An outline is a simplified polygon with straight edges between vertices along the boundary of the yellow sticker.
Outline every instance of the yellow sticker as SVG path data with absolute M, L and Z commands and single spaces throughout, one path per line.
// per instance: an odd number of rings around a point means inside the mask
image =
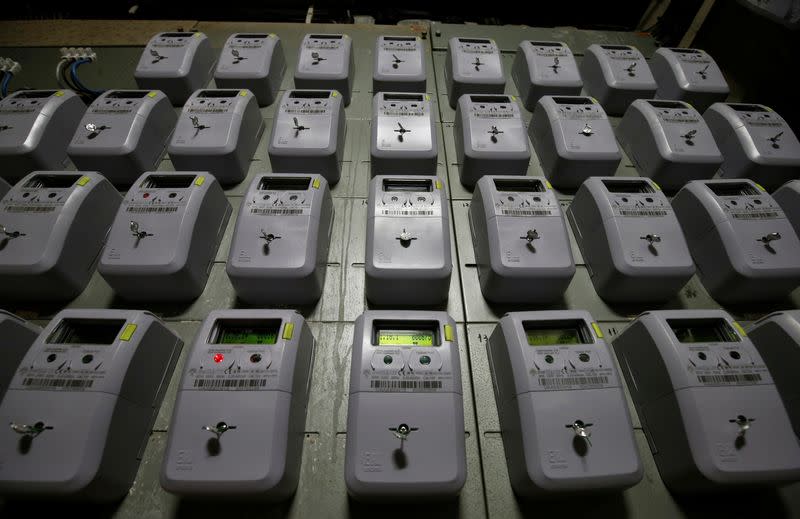
M 77 181 L 77 185 L 82 186 L 84 186 L 90 182 L 91 178 L 87 176 L 83 176 Z
M 147 97 L 154 98 L 157 96 L 157 91 L 152 91 L 147 94 Z
M 745 331 L 741 325 L 736 321 L 731 322 L 733 325 L 742 337 L 746 337 L 747 335 Z
M 660 191 L 661 189 L 661 187 L 655 182 L 651 180 L 652 185 L 656 188 L 655 189 Z
M 133 335 L 137 328 L 137 324 L 127 324 L 120 336 L 120 341 L 130 341 Z
M 58 91 L 56 91 L 53 95 L 56 97 L 60 97 L 64 96 L 64 92 L 60 90 Z
M 552 190 L 553 188 L 553 187 L 549 180 L 545 180 L 545 184 L 548 189 Z
M 203 176 L 198 176 L 195 181 L 194 184 L 197 186 L 202 186 L 205 181 L 205 177 Z
M 312 182 L 312 187 L 315 189 L 319 189 L 320 185 L 321 185 L 320 180 L 317 176 Z
M 277 35 L 274 33 L 269 33 L 269 37 L 273 38 L 277 38 Z
M 442 188 L 441 181 L 437 179 L 435 182 L 435 185 L 436 189 L 440 189 Z
M 763 106 L 767 111 L 772 112 L 774 112 L 772 111 L 774 110 L 769 107 L 764 105 L 760 105 Z
M 333 97 L 338 97 L 339 94 L 338 91 L 333 91 L 331 95 Z
M 247 95 L 247 91 L 246 90 L 242 90 L 241 92 L 240 90 L 239 96 L 244 97 L 248 96 Z
M 447 324 L 445 325 L 444 326 L 444 332 L 445 340 L 448 341 L 453 341 L 454 339 L 453 329 L 451 325 Z
M 199 32 L 195 32 L 193 36 L 196 37 L 201 37 L 203 33 Z
M 589 98 L 596 104 L 599 104 L 596 98 L 592 97 Z
M 426 93 L 425 99 L 428 101 L 430 101 L 430 95 L 427 95 Z
M 512 95 L 511 97 L 510 95 L 511 99 L 511 100 L 516 101 L 516 97 Z
M 760 190 L 766 192 L 766 190 L 763 186 L 756 182 L 753 182 Z
M 592 322 L 591 324 L 597 338 L 601 339 L 604 337 L 602 331 L 599 326 L 596 322 Z
M 295 323 L 288 322 L 286 324 L 285 322 L 282 338 L 286 340 L 291 340 L 293 336 L 294 324 Z

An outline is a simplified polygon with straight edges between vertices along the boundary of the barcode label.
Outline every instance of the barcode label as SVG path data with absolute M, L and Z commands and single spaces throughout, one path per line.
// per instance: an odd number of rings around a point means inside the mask
M 501 118 L 511 118 L 515 117 L 515 113 L 477 113 L 475 117 L 482 118 L 494 119 Z
M 132 213 L 168 213 L 177 212 L 178 208 L 177 206 L 128 206 L 126 210 Z
M 511 216 L 549 216 L 553 213 L 549 210 L 502 210 L 501 213 L 502 215 Z
M 35 212 L 42 213 L 51 212 L 55 210 L 56 206 L 47 206 L 19 205 L 15 206 L 6 206 L 6 212 L 20 213 L 25 212 Z
M 619 212 L 621 216 L 643 216 L 641 217 L 650 216 L 656 217 L 661 216 L 665 216 L 669 213 L 665 210 L 626 210 L 620 209 Z
M 294 114 L 323 114 L 327 112 L 327 109 L 293 109 L 291 110 L 287 110 L 287 113 Z
M 22 385 L 26 387 L 40 387 L 78 389 L 83 389 L 92 387 L 94 380 L 90 379 L 60 379 L 38 378 L 32 378 L 30 377 L 23 380 Z
M 256 379 L 196 379 L 194 382 L 194 387 L 210 390 L 217 389 L 252 389 L 265 387 L 267 383 L 267 379 L 263 378 L 258 378 Z
M 385 216 L 431 216 L 436 213 L 432 210 L 388 210 L 384 209 L 379 212 L 380 215 Z
M 780 216 L 778 212 L 774 211 L 770 211 L 768 212 L 731 212 L 731 216 L 736 219 L 764 219 L 777 218 Z
M 550 377 L 548 378 L 540 377 L 539 382 L 542 387 L 549 388 L 555 388 L 576 386 L 589 385 L 603 385 L 608 383 L 610 379 L 606 376 L 597 376 L 593 377 Z
M 299 215 L 303 214 L 303 209 L 285 209 L 263 208 L 251 208 L 250 211 L 251 214 L 264 215 Z
M 737 374 L 733 375 L 698 375 L 698 379 L 701 383 L 708 384 L 739 384 L 760 382 L 762 379 L 761 375 L 757 374 Z
M 370 387 L 374 389 L 442 389 L 442 381 L 425 381 L 403 380 L 371 380 Z

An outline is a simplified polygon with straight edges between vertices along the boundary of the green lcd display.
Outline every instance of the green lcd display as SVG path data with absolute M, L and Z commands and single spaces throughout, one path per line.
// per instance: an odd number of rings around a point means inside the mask
M 722 319 L 668 319 L 667 322 L 680 343 L 686 343 L 739 342 L 738 336 L 732 328 Z
M 546 346 L 580 344 L 588 344 L 592 343 L 591 337 L 586 327 L 579 321 L 548 321 L 541 322 L 529 321 L 523 323 L 527 341 L 530 346 Z
M 377 335 L 377 342 L 379 346 L 435 346 L 435 338 L 433 330 L 390 329 L 379 329 Z
M 280 321 L 252 322 L 240 322 L 228 320 L 219 320 L 216 325 L 212 343 L 219 344 L 275 344 L 277 340 Z

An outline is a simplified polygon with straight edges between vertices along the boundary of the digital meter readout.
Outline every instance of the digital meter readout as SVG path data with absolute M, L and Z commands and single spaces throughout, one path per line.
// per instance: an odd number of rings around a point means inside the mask
M 379 346 L 435 346 L 434 333 L 432 330 L 397 330 L 387 329 L 385 330 L 379 330 L 377 336 L 377 341 Z

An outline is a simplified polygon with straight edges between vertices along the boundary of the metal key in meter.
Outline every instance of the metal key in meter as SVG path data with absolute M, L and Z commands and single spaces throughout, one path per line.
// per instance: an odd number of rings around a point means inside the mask
M 346 132 L 346 120 L 340 92 L 333 90 L 290 90 L 283 95 L 276 115 L 274 119 L 268 149 L 269 158 L 273 171 L 282 172 L 300 171 L 323 175 L 330 185 L 335 185 L 340 180 Z
M 657 302 L 667 301 L 677 294 L 695 273 L 695 267 L 680 224 L 666 196 L 651 180 L 632 177 L 591 177 L 580 187 L 567 211 L 567 215 L 588 268 L 592 282 L 598 294 L 608 301 L 620 303 Z
M 590 176 L 614 176 L 622 157 L 612 127 L 604 110 L 593 98 L 566 96 L 545 96 L 540 98 L 533 112 L 532 120 L 528 128 L 528 135 L 545 174 L 549 181 L 559 189 L 576 189 Z
M 655 96 L 660 99 L 675 100 L 681 100 L 689 103 L 701 113 L 715 102 L 724 102 L 730 91 L 728 84 L 719 67 L 711 56 L 701 49 L 683 48 L 672 48 L 662 47 L 655 51 L 650 61 L 650 67 L 658 88 Z
M 521 101 L 527 110 L 533 112 L 539 99 L 544 95 L 569 96 L 575 96 L 580 95 L 583 85 L 576 61 L 570 49 L 565 42 L 549 41 L 534 41 L 526 40 L 519 43 L 512 68 L 512 77 L 519 92 Z
M 204 172 L 148 172 L 138 178 L 133 187 L 127 192 L 114 220 L 97 270 L 117 294 L 125 299 L 137 301 L 184 301 L 196 298 L 203 292 L 217 251 L 232 211 L 221 187 L 214 177 Z
M 783 210 L 787 219 L 789 220 L 798 236 L 800 236 L 800 180 L 793 180 L 786 183 L 773 193 L 773 198 Z
M 156 169 L 165 153 L 176 122 L 176 114 L 169 100 L 163 92 L 142 90 L 110 90 L 99 96 L 89 107 L 77 127 L 67 150 L 71 160 L 79 170 L 100 172 L 115 185 L 130 186 L 143 172 Z
M 252 304 L 313 304 L 320 298 L 324 284 L 334 216 L 332 197 L 327 183 L 322 176 L 311 174 L 272 174 L 257 175 L 250 185 L 241 204 L 231 243 L 226 270 L 239 299 Z
M 749 178 L 760 184 L 771 192 L 789 180 L 800 178 L 800 141 L 784 119 L 770 108 L 763 105 L 731 103 L 714 103 L 703 115 L 722 153 L 724 161 L 721 167 L 720 178 Z
M 3 339 L 3 361 L 0 365 L 0 400 L 1 402 L 16 372 L 19 365 L 38 336 L 42 331 L 40 327 L 4 310 L 0 310 L 0 335 Z
M 796 481 L 800 476 L 800 447 L 770 372 L 759 353 L 739 325 L 726 312 L 719 310 L 668 310 L 646 312 L 633 321 L 612 343 L 663 481 L 674 492 L 694 493 L 748 486 L 776 485 Z
M 699 112 L 687 103 L 679 101 L 651 100 L 638 99 L 629 106 L 619 125 L 619 141 L 640 175 L 651 178 L 667 191 L 678 191 L 687 181 L 709 179 L 714 176 L 724 159 L 707 124 Z
M 0 408 L 0 457 L 4 460 L 0 476 L 0 495 L 34 498 L 53 497 L 100 501 L 118 501 L 128 493 L 136 475 L 139 464 L 183 344 L 180 338 L 155 316 L 144 311 L 96 309 L 67 309 L 57 314 L 33 344 L 17 370 Z
M 449 40 L 445 63 L 444 73 L 448 98 L 451 108 L 456 109 L 458 105 L 460 97 L 465 94 L 503 94 L 505 89 L 505 76 L 499 48 L 493 39 L 479 38 L 454 37 Z
M 513 96 L 495 95 L 469 95 L 462 96 L 459 100 L 454 125 L 454 134 L 456 153 L 459 165 L 459 176 L 462 184 L 472 188 L 482 175 L 525 175 L 530 161 L 530 149 L 519 105 Z
M 576 271 L 565 221 L 555 193 L 543 177 L 483 176 L 476 184 L 468 214 L 480 285 L 484 298 L 496 303 L 543 303 L 558 300 L 563 294 Z
M 121 201 L 121 196 L 103 176 L 95 172 L 57 171 L 34 171 L 17 183 L 0 201 L 0 299 L 19 301 L 62 301 L 72 299 L 83 291 L 94 271 L 108 232 Z
M 628 407 L 610 349 L 597 325 L 586 311 L 567 311 L 513 312 L 504 315 L 492 333 L 486 345 L 511 485 L 518 495 L 528 497 L 578 492 L 619 491 L 637 484 L 643 474 Z
M 142 53 L 134 73 L 134 77 L 139 88 L 150 90 L 159 90 L 165 93 L 174 106 L 182 106 L 196 90 L 206 87 L 212 77 L 215 61 L 209 38 L 203 32 L 161 32 L 152 37 Z
M 365 286 L 366 297 L 371 303 L 381 305 L 435 305 L 447 300 L 449 291 L 452 267 L 448 204 L 442 184 L 437 177 L 412 175 L 402 176 L 379 175 L 372 178 L 369 190 L 365 269 L 366 273 Z
M 434 123 L 429 96 L 425 94 L 377 92 L 373 100 L 373 114 L 371 128 L 371 172 L 373 176 L 379 174 L 397 174 L 408 172 L 430 175 L 436 174 L 438 151 L 437 131 Z
M 291 310 L 218 310 L 210 313 L 201 326 L 187 359 L 173 412 L 161 474 L 161 486 L 169 492 L 189 497 L 254 497 L 276 500 L 289 498 L 297 487 L 301 463 L 306 415 L 316 340 L 302 316 Z
M 775 200 L 758 185 L 749 180 L 710 180 L 689 182 L 671 201 L 685 235 L 701 281 L 716 300 L 726 304 L 781 299 L 800 284 L 800 241 L 791 224 Z
M 57 170 L 65 168 L 68 164 L 67 147 L 71 137 L 86 108 L 80 97 L 71 90 L 22 90 L 10 94 L 0 101 L 0 158 L 2 165 L 0 176 L 10 183 L 15 183 L 32 171 L 41 170 Z
M 621 116 L 635 99 L 650 99 L 655 96 L 657 85 L 646 59 L 638 49 L 632 46 L 593 44 L 587 48 L 582 61 L 580 71 L 583 79 L 586 94 L 598 100 L 608 114 L 614 116 Z
M 348 492 L 356 500 L 386 502 L 413 499 L 429 500 L 453 498 L 459 493 L 466 480 L 466 463 L 463 407 L 459 352 L 454 320 L 445 312 L 423 311 L 366 311 L 355 320 L 350 378 L 345 459 L 345 480 Z
M 226 41 L 217 62 L 214 78 L 217 87 L 227 89 L 247 89 L 254 94 L 260 106 L 269 106 L 275 101 L 286 69 L 286 61 L 280 38 L 275 33 L 239 33 L 231 35 Z
M 372 87 L 373 93 L 377 94 L 381 92 L 415 92 L 424 93 L 426 89 L 426 71 L 425 51 L 422 41 L 418 36 L 396 36 L 383 35 L 377 36 L 374 53 Z
M 223 185 L 235 184 L 244 180 L 264 129 L 264 123 L 255 96 L 248 90 L 217 90 L 197 90 L 184 105 L 168 148 L 169 154 L 175 169 L 179 171 L 208 171 Z
M 349 106 L 351 99 L 355 71 L 354 56 L 351 38 L 346 34 L 306 34 L 300 46 L 294 77 L 295 89 L 314 89 L 337 90 L 341 95 L 345 106 Z

